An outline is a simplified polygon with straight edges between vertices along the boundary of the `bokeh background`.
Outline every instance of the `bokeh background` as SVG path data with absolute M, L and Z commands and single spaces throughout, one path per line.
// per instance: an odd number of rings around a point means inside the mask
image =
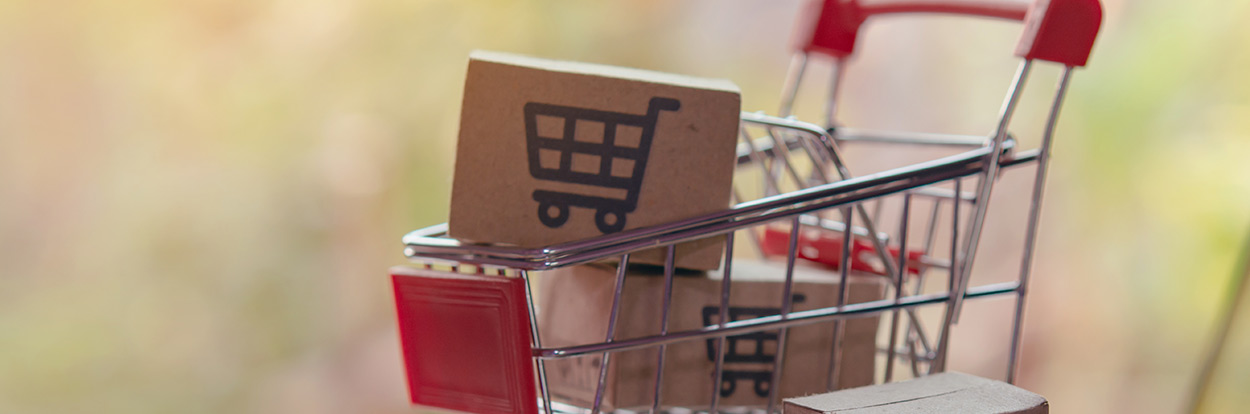
M 407 406 L 385 268 L 404 262 L 398 240 L 405 231 L 445 221 L 467 53 L 479 48 L 733 79 L 743 90 L 744 110 L 776 111 L 799 0 L 534 2 L 374 0 L 354 1 L 83 0 L 67 2 L 0 0 L 0 413 L 414 412 Z M 1250 222 L 1250 39 L 1250 1 L 1104 0 L 1105 24 L 1089 67 L 1077 72 L 1060 122 L 1027 321 L 1023 386 L 1047 396 L 1060 413 L 1179 413 L 1221 304 Z M 901 17 L 869 25 L 848 78 L 841 115 L 846 124 L 935 132 L 988 132 L 1017 61 L 1010 55 L 1020 29 L 1010 22 Z M 1237 318 L 1229 354 L 1217 371 L 1210 412 L 1240 412 L 1250 405 L 1250 313 Z M 1057 67 L 1038 68 L 1015 125 L 1025 145 L 1035 145 Z M 802 116 L 818 121 L 821 86 L 804 93 Z M 1000 368 L 968 367 L 969 371 L 1002 376 Z M 998 204 L 995 211 L 1019 211 L 1022 204 Z M 975 335 L 958 344 L 977 351 Z

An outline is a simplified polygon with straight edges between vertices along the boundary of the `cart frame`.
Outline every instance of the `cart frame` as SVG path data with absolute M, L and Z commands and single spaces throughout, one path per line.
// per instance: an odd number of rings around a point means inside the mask
M 899 0 L 884 6 L 864 6 L 855 1 L 826 0 L 811 39 L 796 56 L 783 93 L 782 117 L 742 112 L 739 168 L 757 166 L 761 171 L 765 197 L 752 199 L 735 187 L 736 206 L 716 213 L 539 248 L 525 248 L 467 244 L 446 237 L 446 224 L 411 232 L 403 237 L 405 256 L 431 269 L 524 279 L 530 320 L 532 353 L 541 395 L 537 406 L 546 412 L 601 412 L 608 364 L 613 353 L 650 348 L 659 349 L 650 412 L 663 412 L 661 393 L 667 344 L 715 339 L 715 382 L 719 389 L 726 337 L 778 331 L 776 362 L 772 366 L 772 384 L 780 384 L 789 327 L 833 322 L 835 335 L 828 374 L 830 390 L 839 377 L 842 325 L 846 319 L 891 314 L 889 340 L 880 352 L 886 355 L 884 382 L 892 381 L 897 360 L 909 362 L 913 376 L 946 371 L 952 325 L 957 324 L 964 300 L 1008 295 L 1015 298 L 1006 380 L 1016 381 L 1021 332 L 1049 156 L 1059 112 L 1074 68 L 1084 65 L 1102 17 L 1098 0 L 1054 0 L 1031 3 Z M 835 122 L 837 90 L 842 71 L 837 70 L 831 83 L 825 127 L 788 117 L 810 54 L 832 56 L 840 69 L 854 47 L 854 36 L 864 19 L 838 19 L 838 12 L 862 17 L 899 12 L 958 13 L 1023 20 L 1027 26 L 1017 53 L 1023 58 L 1005 97 L 996 128 L 987 136 L 949 135 L 863 130 L 844 127 Z M 604 341 L 561 347 L 543 347 L 530 285 L 530 273 L 599 261 L 618 260 L 614 296 Z M 975 285 L 970 281 L 993 187 L 1003 169 L 1028 165 L 1035 166 L 1020 269 L 1014 281 Z M 780 223 L 790 228 L 785 265 L 785 282 L 779 314 L 733 321 L 728 318 L 736 236 L 743 233 L 759 246 L 759 230 Z M 721 297 L 716 324 L 670 333 L 668 324 L 677 243 L 724 236 Z M 840 298 L 836 306 L 794 312 L 791 293 L 801 228 L 841 234 Z M 631 254 L 660 247 L 666 250 L 661 328 L 657 335 L 629 338 L 616 337 L 622 291 Z M 1063 64 L 1038 149 L 1018 150 L 1009 126 L 1035 59 Z M 963 149 L 961 153 L 860 177 L 853 176 L 842 160 L 841 145 L 865 141 L 900 145 L 943 146 Z M 590 407 L 576 407 L 553 402 L 547 384 L 545 361 L 586 355 L 602 355 L 595 398 Z M 870 242 L 893 294 L 884 299 L 859 303 L 846 302 L 852 247 L 856 241 Z M 908 277 L 913 201 L 924 199 L 932 206 L 923 240 L 920 275 Z M 902 201 L 895 233 L 881 231 L 880 204 L 887 198 Z M 945 306 L 934 338 L 915 313 L 925 306 Z M 934 241 L 941 213 L 950 215 L 949 251 L 937 252 Z M 715 389 L 707 406 L 682 408 L 716 413 L 724 412 Z M 772 386 L 764 413 L 777 412 L 781 386 Z M 943 290 L 923 286 L 936 273 L 946 277 Z M 967 180 L 973 180 L 973 191 L 963 191 Z M 876 203 L 877 210 L 870 213 L 867 204 Z M 762 137 L 749 132 L 763 130 Z

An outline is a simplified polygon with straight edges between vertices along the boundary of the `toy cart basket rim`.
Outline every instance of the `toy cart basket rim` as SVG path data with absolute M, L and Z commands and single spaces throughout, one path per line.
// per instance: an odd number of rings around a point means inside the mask
M 587 263 L 631 253 L 728 233 L 765 223 L 812 212 L 861 202 L 949 180 L 980 174 L 993 147 L 984 146 L 954 155 L 862 176 L 832 182 L 778 195 L 740 203 L 726 210 L 682 220 L 538 248 L 466 243 L 447 237 L 447 224 L 443 223 L 410 232 L 403 237 L 404 254 L 414 262 L 431 264 L 442 263 L 453 265 L 462 264 L 529 271 L 540 271 Z M 816 125 L 786 118 L 743 112 L 743 122 L 785 127 L 811 134 L 832 149 L 835 144 L 833 135 Z M 1014 140 L 1005 140 L 999 165 L 1005 167 L 1021 165 L 1037 160 L 1040 150 L 1013 152 Z

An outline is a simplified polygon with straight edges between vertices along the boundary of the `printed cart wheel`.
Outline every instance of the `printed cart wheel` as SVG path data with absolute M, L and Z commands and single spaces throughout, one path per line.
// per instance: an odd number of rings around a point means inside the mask
M 566 204 L 560 204 L 544 201 L 539 203 L 538 208 L 539 217 L 541 222 L 548 227 L 555 228 L 562 226 L 569 219 L 569 206 Z M 554 208 L 555 214 L 551 214 Z
M 617 210 L 599 209 L 596 213 L 596 224 L 599 230 L 603 233 L 613 233 L 621 231 L 625 225 L 625 216 L 624 212 Z

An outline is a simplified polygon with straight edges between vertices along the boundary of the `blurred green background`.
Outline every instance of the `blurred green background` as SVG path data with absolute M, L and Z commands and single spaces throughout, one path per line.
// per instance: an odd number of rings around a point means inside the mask
M 775 112 L 800 1 L 324 1 L 90 0 L 63 2 L 0 0 L 0 413 L 413 412 L 406 402 L 385 268 L 403 262 L 398 239 L 405 231 L 445 221 L 466 54 L 479 48 L 731 79 L 743 88 L 744 110 Z M 1104 0 L 1104 26 L 1089 67 L 1077 72 L 1060 122 L 1028 317 L 1022 385 L 1048 397 L 1059 413 L 1171 413 L 1180 411 L 1236 260 L 1250 223 L 1250 40 L 1250 1 Z M 1016 24 L 949 18 L 900 17 L 869 26 L 848 79 L 841 116 L 849 124 L 922 131 L 978 133 L 989 131 L 1015 64 Z M 1217 378 L 1211 412 L 1241 412 L 1250 402 L 1250 314 L 1242 313 Z M 1056 68 L 1039 68 L 1015 124 L 1025 145 L 1035 145 Z M 805 92 L 806 108 L 816 108 L 820 87 Z M 819 121 L 818 109 L 798 114 Z M 975 346 L 975 337 L 955 346 Z

